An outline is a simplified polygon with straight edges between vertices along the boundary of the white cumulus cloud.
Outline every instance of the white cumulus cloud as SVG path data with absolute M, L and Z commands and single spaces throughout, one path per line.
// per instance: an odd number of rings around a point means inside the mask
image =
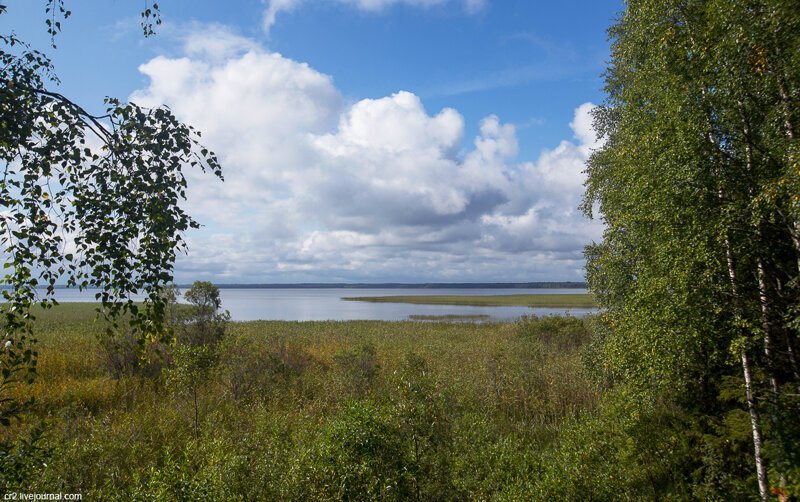
M 428 112 L 419 97 L 407 91 L 346 104 L 329 76 L 228 32 L 213 41 L 187 37 L 183 57 L 156 57 L 140 67 L 150 83 L 130 98 L 143 105 L 168 104 L 178 117 L 203 131 L 203 142 L 218 153 L 224 168 L 226 182 L 191 173 L 188 210 L 207 226 L 189 234 L 190 254 L 178 260 L 177 280 L 211 279 L 223 282 L 263 282 L 393 280 L 521 281 L 582 279 L 582 246 L 601 237 L 600 223 L 585 220 L 579 211 L 586 156 L 598 144 L 591 127 L 591 103 L 577 107 L 571 126 L 575 136 L 544 152 L 535 160 L 519 160 L 516 128 L 493 115 L 480 122 L 479 134 L 465 146 L 464 117 L 452 108 Z

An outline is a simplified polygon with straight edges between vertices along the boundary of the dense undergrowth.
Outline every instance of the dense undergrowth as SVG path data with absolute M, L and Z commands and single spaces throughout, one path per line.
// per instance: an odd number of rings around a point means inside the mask
M 514 323 L 338 322 L 230 322 L 223 337 L 214 344 L 181 343 L 144 362 L 124 350 L 124 340 L 102 341 L 103 326 L 92 322 L 90 306 L 64 305 L 38 315 L 39 365 L 36 384 L 18 389 L 36 401 L 22 423 L 4 430 L 2 492 L 82 493 L 85 500 L 195 500 L 199 498 L 255 500 L 324 500 L 593 499 L 600 500 L 708 497 L 735 493 L 715 485 L 702 492 L 707 473 L 693 473 L 703 465 L 690 448 L 704 442 L 690 434 L 691 420 L 662 403 L 645 403 L 626 410 L 630 397 L 614 399 L 622 390 L 607 391 L 590 352 L 593 320 L 564 317 L 530 318 Z M 732 486 L 751 475 L 744 465 L 738 473 L 725 465 L 714 474 L 728 473 Z M 746 424 L 741 444 L 747 445 Z

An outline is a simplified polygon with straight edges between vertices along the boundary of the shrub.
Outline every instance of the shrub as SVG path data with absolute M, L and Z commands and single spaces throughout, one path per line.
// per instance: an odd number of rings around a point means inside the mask
M 160 376 L 164 368 L 170 365 L 169 344 L 161 340 L 151 341 L 141 339 L 132 329 L 124 328 L 110 334 L 105 332 L 98 336 L 102 361 L 106 370 L 113 377 L 118 379 L 130 375 L 137 375 L 155 379 Z M 174 285 L 169 285 L 160 290 L 159 295 L 165 305 L 165 318 L 167 329 L 174 330 L 180 326 L 182 309 L 177 304 L 178 288 Z
M 204 281 L 196 281 L 183 295 L 190 305 L 185 314 L 181 319 L 180 327 L 177 331 L 178 343 L 198 346 L 203 345 L 215 345 L 223 338 L 230 315 L 227 311 L 220 312 L 221 302 L 218 288 L 210 282 Z
M 193 458 L 196 454 L 190 444 L 175 454 L 168 450 L 164 453 L 162 463 L 158 468 L 152 467 L 141 476 L 134 480 L 132 490 L 124 494 L 116 493 L 120 500 L 147 501 L 155 500 L 159 501 L 176 500 L 234 500 L 227 491 L 216 469 L 209 469 L 200 464 L 201 459 Z
M 109 335 L 104 335 L 99 338 L 101 357 L 105 370 L 114 378 L 118 379 L 132 375 L 137 375 L 155 379 L 160 376 L 164 368 L 170 364 L 169 347 L 160 341 L 148 342 L 143 347 L 138 336 L 131 330 L 125 330 Z
M 44 469 L 46 469 L 52 450 L 43 445 L 43 424 L 32 429 L 27 433 L 27 437 L 20 437 L 14 443 L 0 442 L 0 493 L 10 493 L 25 490 L 40 473 Z
M 225 339 L 219 346 L 219 359 L 220 363 L 217 368 L 217 377 L 219 381 L 229 394 L 237 401 L 251 395 L 254 390 L 266 386 L 274 371 L 274 364 L 263 344 L 257 342 L 250 337 L 236 336 Z
M 363 397 L 371 388 L 380 370 L 380 365 L 377 359 L 375 346 L 369 344 L 350 349 L 342 349 L 333 355 L 333 360 L 342 377 L 344 387 L 357 398 Z
M 217 359 L 216 376 L 219 382 L 236 401 L 255 395 L 263 396 L 277 390 L 286 390 L 288 386 L 300 379 L 310 367 L 322 367 L 321 363 L 301 347 L 287 343 L 284 337 L 274 338 L 268 342 L 245 336 L 235 336 L 225 339 L 219 344 L 216 355 Z
M 351 403 L 325 428 L 308 465 L 306 477 L 309 481 L 306 497 L 323 500 L 407 500 L 412 493 L 406 473 L 408 468 L 405 462 L 405 445 L 401 429 L 392 419 L 392 414 L 386 409 L 363 401 Z
M 205 387 L 210 370 L 216 359 L 216 355 L 210 346 L 199 346 L 184 345 L 176 347 L 173 363 L 168 375 L 168 386 L 179 396 L 189 398 L 192 406 L 195 438 L 199 436 L 200 418 L 200 397 L 201 388 Z
M 551 452 L 536 485 L 536 497 L 543 499 L 557 498 L 567 500 L 682 500 L 691 498 L 690 475 L 699 465 L 692 443 L 693 435 L 690 425 L 677 409 L 655 398 L 620 388 L 607 395 L 598 413 L 587 414 L 563 424 L 559 438 Z
M 458 492 L 452 482 L 451 467 L 451 457 L 453 441 L 451 422 L 452 407 L 446 406 L 444 396 L 439 390 L 435 380 L 424 359 L 413 353 L 408 353 L 398 374 L 397 395 L 395 399 L 394 414 L 405 439 L 409 459 L 407 471 L 416 499 L 443 500 L 451 500 L 458 497 Z
M 538 317 L 534 315 L 522 317 L 517 323 L 518 332 L 521 336 L 536 339 L 548 347 L 561 352 L 568 351 L 577 351 L 591 339 L 591 331 L 587 325 L 585 320 L 567 316 L 546 316 Z

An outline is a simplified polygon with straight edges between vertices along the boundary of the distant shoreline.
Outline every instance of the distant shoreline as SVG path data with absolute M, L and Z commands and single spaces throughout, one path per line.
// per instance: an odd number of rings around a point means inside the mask
M 516 283 L 323 283 L 259 284 L 214 284 L 220 289 L 587 289 L 586 282 L 568 282 L 538 282 Z M 69 288 L 65 285 L 56 285 L 54 289 L 78 289 L 76 288 Z M 178 288 L 188 288 L 192 284 L 179 284 Z M 10 289 L 8 285 L 0 285 L 0 289 Z
M 528 283 L 307 283 L 285 284 L 215 284 L 219 289 L 586 289 L 587 285 L 583 282 L 532 282 Z M 189 285 L 182 285 L 178 287 L 184 287 Z

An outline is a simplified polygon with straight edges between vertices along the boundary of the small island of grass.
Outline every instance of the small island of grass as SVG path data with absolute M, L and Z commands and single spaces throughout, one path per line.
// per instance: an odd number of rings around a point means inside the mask
M 349 301 L 359 301 L 379 303 L 399 303 L 437 305 L 482 306 L 517 306 L 563 308 L 589 308 L 597 306 L 593 294 L 579 293 L 581 294 L 522 294 L 500 295 L 432 295 L 392 296 L 346 297 L 342 299 Z

